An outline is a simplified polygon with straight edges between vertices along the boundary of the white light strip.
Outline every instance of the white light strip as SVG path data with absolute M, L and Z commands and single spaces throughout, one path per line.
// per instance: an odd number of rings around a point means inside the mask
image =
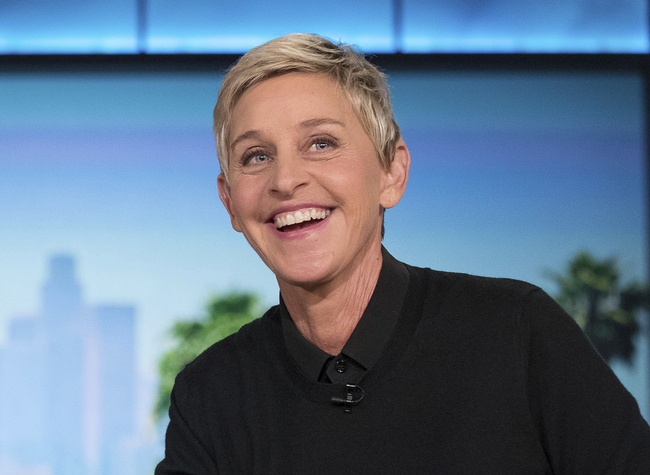
M 650 53 L 650 41 L 645 37 L 631 38 L 570 38 L 559 36 L 550 36 L 521 38 L 469 37 L 434 37 L 407 35 L 403 41 L 403 51 L 409 53 L 595 53 Z M 10 39 L 0 37 L 0 54 L 40 54 L 135 53 L 139 52 L 136 38 L 127 36 L 116 36 L 103 38 L 75 37 Z M 272 37 L 260 36 L 221 36 L 187 37 L 153 36 L 148 39 L 145 51 L 149 53 L 171 54 L 178 53 L 242 53 L 253 47 L 263 43 Z M 364 35 L 356 37 L 345 37 L 342 41 L 359 46 L 361 50 L 368 52 L 393 52 L 392 37 Z M 330 36 L 336 41 L 340 39 Z

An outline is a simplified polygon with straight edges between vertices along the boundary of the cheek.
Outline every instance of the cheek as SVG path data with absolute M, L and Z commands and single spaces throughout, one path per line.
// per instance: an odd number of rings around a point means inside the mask
M 381 209 L 380 196 L 380 176 L 374 170 L 360 167 L 355 167 L 337 175 L 335 181 L 333 176 L 330 182 L 333 186 L 329 189 L 336 190 L 337 198 L 344 204 L 349 213 L 347 217 L 355 222 L 355 226 L 374 226 Z
M 353 152 L 344 157 L 339 160 L 334 160 L 324 163 L 315 175 L 323 182 L 327 182 L 331 187 L 341 193 L 349 195 L 363 193 L 365 189 L 372 187 L 378 175 L 373 167 L 367 165 L 368 158 Z
M 231 208 L 236 218 L 241 222 L 243 222 L 254 217 L 259 207 L 260 199 L 252 183 L 251 184 L 239 182 L 231 186 Z

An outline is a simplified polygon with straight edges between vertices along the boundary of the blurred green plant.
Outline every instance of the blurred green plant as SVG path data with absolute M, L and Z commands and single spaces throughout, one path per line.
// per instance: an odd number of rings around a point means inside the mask
M 581 251 L 570 261 L 564 274 L 547 272 L 548 276 L 558 284 L 559 291 L 555 299 L 579 324 L 595 348 L 608 363 L 615 357 L 631 365 L 635 349 L 634 338 L 639 330 L 638 311 L 642 308 L 648 308 L 648 287 L 636 281 L 620 289 L 620 274 L 615 258 L 596 259 L 588 251 Z
M 241 326 L 261 316 L 259 309 L 257 296 L 250 293 L 232 293 L 211 298 L 206 306 L 206 314 L 198 320 L 176 322 L 170 330 L 175 346 L 161 357 L 158 367 L 160 380 L 154 412 L 155 419 L 159 421 L 166 415 L 169 409 L 171 391 L 173 387 L 176 375 L 190 362 L 214 343 L 238 331 Z

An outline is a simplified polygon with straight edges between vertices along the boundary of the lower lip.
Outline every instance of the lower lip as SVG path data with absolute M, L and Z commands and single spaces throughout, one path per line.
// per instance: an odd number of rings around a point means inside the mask
M 272 232 L 277 238 L 285 240 L 293 240 L 300 239 L 304 238 L 313 232 L 321 229 L 326 225 L 329 220 L 331 212 L 329 216 L 315 224 L 299 229 L 288 231 L 283 232 L 276 227 L 274 223 L 268 223 L 272 228 Z

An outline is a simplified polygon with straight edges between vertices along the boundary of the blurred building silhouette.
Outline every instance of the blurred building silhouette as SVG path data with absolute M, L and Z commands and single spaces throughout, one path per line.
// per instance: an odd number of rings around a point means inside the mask
M 0 352 L 0 437 L 0 459 L 10 460 L 23 465 L 38 465 L 46 463 L 45 413 L 46 409 L 45 372 L 45 344 L 40 319 L 33 317 L 21 317 L 13 320 L 9 325 L 8 338 L 8 346 Z
M 96 306 L 92 314 L 89 351 L 90 355 L 87 366 L 87 380 L 92 391 L 87 400 L 88 427 L 94 436 L 95 446 L 89 449 L 97 457 L 94 461 L 99 468 L 101 474 L 118 474 L 119 448 L 127 436 L 134 436 L 136 431 L 135 384 L 134 364 L 135 360 L 135 319 L 133 306 Z
M 7 345 L 0 352 L 0 464 L 16 464 L 23 467 L 42 467 L 53 475 L 117 475 L 120 455 L 117 449 L 123 441 L 133 437 L 136 431 L 135 385 L 135 311 L 133 306 L 88 306 L 83 304 L 81 288 L 75 274 L 75 263 L 73 257 L 60 255 L 50 258 L 48 277 L 42 290 L 41 315 L 14 319 L 10 322 Z

